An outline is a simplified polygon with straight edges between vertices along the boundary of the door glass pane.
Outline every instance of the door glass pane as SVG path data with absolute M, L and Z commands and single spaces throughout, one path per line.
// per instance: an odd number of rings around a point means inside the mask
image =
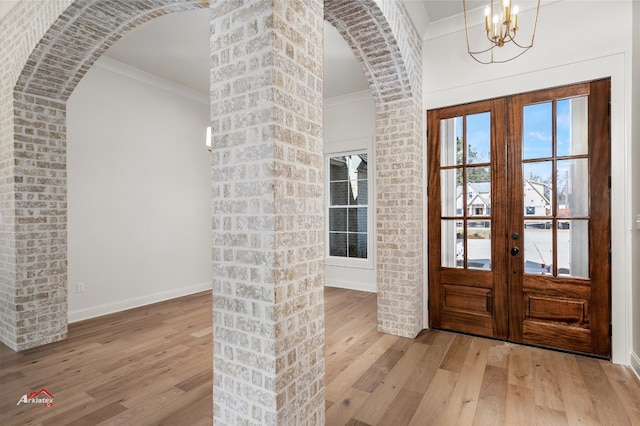
M 467 225 L 467 239 L 468 261 L 468 269 L 477 269 L 490 270 L 491 268 L 492 251 L 491 246 L 491 221 L 487 220 L 476 221 L 470 220 Z
M 490 112 L 475 114 L 467 116 L 466 139 L 467 150 L 466 155 L 467 164 L 480 163 L 490 163 L 490 143 L 491 139 L 490 118 Z
M 553 273 L 552 265 L 553 259 L 553 231 L 551 221 L 532 221 L 526 220 L 524 223 L 524 236 L 523 236 L 525 267 L 525 273 L 530 274 L 542 274 L 549 275 Z
M 552 161 L 523 163 L 523 178 L 524 186 L 523 193 L 524 211 L 526 216 L 543 216 L 550 217 L 552 214 L 551 197 L 552 183 Z
M 553 153 L 552 128 L 552 102 L 530 105 L 523 107 L 523 146 L 522 155 L 523 159 L 530 159 L 551 157 Z
M 441 171 L 441 216 L 458 216 L 462 215 L 465 203 L 463 198 L 462 189 L 463 169 L 447 169 Z
M 462 221 L 452 220 L 442 220 L 441 235 L 441 266 L 446 267 L 455 267 L 462 268 L 464 265 L 464 250 Z
M 556 112 L 557 121 L 556 126 L 557 152 L 557 156 L 583 155 L 588 153 L 588 96 L 568 99 L 557 101 Z
M 588 160 L 582 157 L 581 159 L 563 160 L 557 162 L 557 215 L 561 217 L 589 216 L 589 185 Z
M 467 170 L 467 196 L 466 200 L 468 216 L 489 216 L 491 213 L 491 171 L 490 167 L 469 167 Z
M 589 278 L 589 261 L 588 220 L 565 220 L 563 221 L 558 221 L 557 237 L 558 251 L 558 275 L 585 278 Z
M 441 146 L 441 166 L 447 166 L 458 165 L 462 164 L 463 134 L 463 117 L 455 117 L 449 119 L 441 120 L 440 124 Z

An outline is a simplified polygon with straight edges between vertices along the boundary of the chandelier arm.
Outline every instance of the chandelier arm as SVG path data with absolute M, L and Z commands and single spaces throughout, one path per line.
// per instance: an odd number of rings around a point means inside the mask
M 483 64 L 485 65 L 493 63 L 493 61 L 489 62 L 482 61 L 477 58 L 471 54 L 469 55 L 473 58 L 472 59 L 481 64 Z
M 465 26 L 466 39 L 467 47 L 467 51 L 470 52 L 471 47 L 470 49 L 469 35 L 467 18 L 466 5 L 466 0 L 463 0 L 463 7 Z
M 517 46 L 522 49 L 528 49 L 532 47 L 533 45 L 533 38 L 531 42 L 528 46 L 526 46 L 520 45 L 518 42 L 513 39 L 511 41 Z
M 494 45 L 484 50 L 478 51 L 474 51 L 468 50 L 468 53 L 471 54 L 482 54 L 490 51 L 499 46 Z
M 541 0 L 538 0 L 536 10 L 536 14 L 533 29 L 533 33 L 531 39 L 531 45 L 529 46 L 533 46 L 537 25 L 539 15 L 540 3 Z
M 519 57 L 525 53 L 526 51 L 530 49 L 530 47 L 525 49 L 524 50 L 515 56 L 509 59 L 503 60 L 493 60 L 489 63 L 505 63 L 515 59 Z

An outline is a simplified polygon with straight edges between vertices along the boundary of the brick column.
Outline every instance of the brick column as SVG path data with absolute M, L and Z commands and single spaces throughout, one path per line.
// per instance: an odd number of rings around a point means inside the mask
M 422 328 L 423 300 L 423 196 L 423 163 L 422 127 L 419 102 L 414 98 L 376 104 L 376 111 L 377 228 L 378 314 L 378 331 L 413 339 Z
M 65 103 L 43 98 L 15 93 L 14 98 L 14 129 L 15 215 L 14 219 L 16 264 L 15 277 L 15 320 L 16 332 L 14 349 L 19 350 L 52 342 L 65 338 L 67 331 L 67 267 L 66 250 L 67 246 L 66 185 L 66 110 Z
M 322 107 L 322 66 L 323 0 L 259 0 L 239 1 L 219 0 L 212 2 L 212 64 L 211 85 L 213 141 L 213 221 L 214 414 L 215 424 L 299 425 L 324 423 L 324 301 Z

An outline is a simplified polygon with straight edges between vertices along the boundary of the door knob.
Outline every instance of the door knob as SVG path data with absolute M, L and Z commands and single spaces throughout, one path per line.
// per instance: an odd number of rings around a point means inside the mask
M 511 250 L 511 254 L 512 256 L 516 256 L 519 252 L 519 248 L 517 247 L 512 247 Z

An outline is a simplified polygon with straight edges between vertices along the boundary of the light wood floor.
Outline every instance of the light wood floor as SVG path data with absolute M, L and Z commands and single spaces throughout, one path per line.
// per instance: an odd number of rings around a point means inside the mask
M 349 425 L 576 425 L 640 425 L 640 382 L 628 368 L 589 358 L 440 331 L 425 331 L 415 340 L 376 333 L 376 300 L 373 294 L 326 288 L 326 424 L 330 426 Z M 211 301 L 210 292 L 191 296 L 71 325 L 68 340 L 17 354 L 0 344 L 0 425 L 212 425 L 212 380 Z M 22 395 L 43 388 L 54 395 L 54 407 L 30 404 L 16 405 Z
M 376 296 L 372 294 L 327 288 L 325 292 L 326 312 L 326 425 L 510 425 L 640 425 L 640 382 L 629 368 L 586 357 L 435 330 L 425 330 L 414 340 L 378 334 L 376 330 Z
M 70 325 L 67 340 L 16 354 L 1 344 L 0 401 L 0 425 L 66 425 L 91 426 L 99 424 L 123 426 L 136 425 L 212 425 L 212 312 L 210 291 Z M 22 395 L 44 388 L 54 395 L 53 407 L 33 404 L 16 405 Z

